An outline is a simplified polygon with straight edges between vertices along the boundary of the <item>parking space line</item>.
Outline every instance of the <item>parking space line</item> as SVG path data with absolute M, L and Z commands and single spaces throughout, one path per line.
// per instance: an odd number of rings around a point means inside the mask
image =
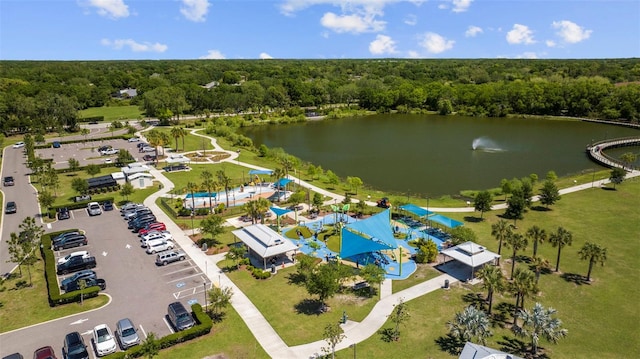
M 171 283 L 181 281 L 187 278 L 189 278 L 197 276 L 201 276 L 202 273 L 197 273 L 195 274 L 177 279 L 166 282 L 167 283 Z
M 139 325 L 140 329 L 141 330 L 143 334 L 145 339 L 147 338 L 147 335 L 143 327 L 141 326 L 143 325 Z
M 192 269 L 197 266 L 192 265 L 191 266 L 181 269 L 173 271 L 163 274 L 163 276 L 166 276 L 178 273 L 183 271 Z
M 175 332 L 172 327 L 168 322 L 166 319 L 166 316 L 163 316 L 163 320 L 171 332 L 171 333 L 175 333 Z

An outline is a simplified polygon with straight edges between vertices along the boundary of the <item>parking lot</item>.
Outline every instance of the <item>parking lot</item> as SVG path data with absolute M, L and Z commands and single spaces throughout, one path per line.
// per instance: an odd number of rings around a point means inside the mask
M 124 150 L 128 150 L 130 154 L 134 157 L 137 162 L 144 162 L 143 157 L 146 153 L 139 153 L 137 146 L 138 142 L 132 142 L 122 139 L 113 139 L 109 140 L 88 140 L 85 142 L 66 144 L 61 144 L 59 148 L 55 148 L 37 149 L 35 154 L 40 156 L 44 159 L 52 159 L 54 163 L 53 167 L 57 169 L 68 167 L 68 159 L 73 158 L 79 161 L 81 167 L 90 164 L 103 164 L 109 158 L 114 164 L 118 154 L 104 156 L 99 153 L 98 148 L 102 146 L 111 146 L 115 149 Z
M 185 260 L 171 263 L 165 266 L 155 265 L 155 255 L 147 254 L 140 244 L 139 237 L 129 229 L 118 208 L 95 216 L 90 216 L 85 208 L 71 211 L 70 219 L 57 221 L 48 226 L 47 232 L 64 230 L 77 228 L 84 231 L 88 240 L 87 245 L 54 252 L 56 260 L 76 251 L 87 251 L 96 258 L 97 265 L 93 270 L 97 273 L 97 277 L 106 281 L 105 293 L 112 297 L 111 303 L 104 308 L 83 315 L 77 320 L 59 320 L 25 329 L 17 340 L 8 340 L 13 333 L 4 334 L 9 337 L 3 340 L 2 355 L 13 352 L 30 353 L 43 346 L 50 345 L 61 355 L 62 342 L 65 334 L 75 331 L 81 333 L 94 358 L 96 354 L 91 343 L 92 329 L 98 324 L 107 324 L 113 331 L 117 321 L 123 318 L 130 318 L 137 327 L 142 341 L 149 332 L 154 332 L 159 338 L 174 331 L 166 319 L 168 303 L 179 301 L 188 308 L 194 303 L 203 303 L 205 299 L 205 287 L 208 291 L 213 283 L 207 282 L 205 276 L 187 255 Z M 73 274 L 58 277 L 59 282 Z

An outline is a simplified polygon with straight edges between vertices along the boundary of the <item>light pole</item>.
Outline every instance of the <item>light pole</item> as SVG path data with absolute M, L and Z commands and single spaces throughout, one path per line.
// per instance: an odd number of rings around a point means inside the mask
M 353 358 L 356 359 L 357 355 L 356 357 L 356 345 L 357 347 L 356 343 L 351 344 L 349 347 L 352 347 L 353 349 Z
M 207 293 L 206 278 L 203 282 L 204 292 L 204 298 L 205 296 L 204 302 L 205 310 L 208 310 L 206 309 L 207 307 Z
M 192 232 L 192 236 L 195 235 L 194 222 L 194 218 L 195 212 L 194 214 L 194 209 L 192 209 L 191 214 L 191 220 Z

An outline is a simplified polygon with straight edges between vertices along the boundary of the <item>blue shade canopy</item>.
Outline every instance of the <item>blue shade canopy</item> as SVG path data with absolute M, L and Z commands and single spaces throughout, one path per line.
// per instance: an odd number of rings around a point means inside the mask
M 270 175 L 274 172 L 271 170 L 259 170 L 253 169 L 248 172 L 250 176 L 251 175 Z
M 342 231 L 342 248 L 340 254 L 341 257 L 346 258 L 358 254 L 371 252 L 379 250 L 397 248 L 397 242 L 394 237 L 390 222 L 390 208 L 382 212 L 367 219 L 355 222 L 346 226 Z
M 269 208 L 275 213 L 278 217 L 290 212 L 291 212 L 291 210 L 284 208 L 274 207 Z
M 400 206 L 400 209 L 410 212 L 421 217 L 427 216 L 432 214 L 435 212 L 432 212 L 416 205 L 412 204 L 406 204 L 408 205 L 404 205 Z
M 275 184 L 276 187 L 283 187 L 287 184 L 291 182 L 292 182 L 292 180 L 284 178 L 280 178 Z
M 432 221 L 441 224 L 449 228 L 455 228 L 463 225 L 463 223 L 459 221 L 443 216 L 439 214 L 434 214 L 436 215 L 429 216 L 427 220 Z
M 344 228 L 342 230 L 342 248 L 340 252 L 340 257 L 347 258 L 359 254 L 373 252 L 381 250 L 391 249 L 394 247 L 390 247 L 386 244 L 380 241 L 370 239 L 356 233 L 352 232 Z

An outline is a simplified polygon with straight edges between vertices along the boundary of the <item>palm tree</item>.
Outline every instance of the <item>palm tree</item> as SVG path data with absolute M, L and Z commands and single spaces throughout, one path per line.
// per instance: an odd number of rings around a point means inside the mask
M 490 322 L 486 314 L 482 311 L 477 309 L 473 306 L 467 306 L 462 312 L 456 313 L 454 321 L 447 323 L 451 335 L 458 338 L 463 343 L 468 341 L 477 342 L 484 344 L 486 343 L 486 338 L 492 335 L 490 328 Z
M 535 274 L 529 270 L 518 268 L 515 272 L 513 279 L 509 286 L 510 290 L 508 290 L 516 296 L 516 301 L 513 316 L 514 314 L 514 326 L 517 326 L 517 317 L 518 309 L 524 309 L 524 301 L 525 297 L 537 292 L 537 287 L 535 283 Z
M 594 243 L 588 242 L 583 246 L 578 253 L 581 260 L 589 260 L 589 267 L 587 277 L 587 281 L 590 281 L 590 277 L 592 270 L 594 264 L 599 263 L 603 266 L 606 259 L 606 255 L 607 249 L 600 246 Z
M 168 133 L 164 132 L 160 132 L 159 135 L 159 144 L 162 148 L 163 155 L 165 154 L 164 151 L 164 146 L 170 143 L 170 137 Z
M 209 211 L 211 214 L 212 210 L 212 200 L 211 196 L 212 192 L 211 192 L 214 188 L 216 184 L 213 178 L 214 178 L 213 174 L 210 171 L 206 170 L 201 173 L 202 184 L 200 185 L 207 190 L 209 197 Z
M 181 130 L 181 135 L 180 135 L 182 142 L 183 147 L 183 151 L 185 151 L 185 137 L 190 133 L 182 128 L 180 128 Z
M 534 259 L 537 255 L 538 244 L 541 243 L 540 244 L 544 242 L 547 238 L 547 234 L 545 230 L 540 228 L 536 225 L 533 226 L 527 230 L 526 234 L 527 238 L 531 240 L 533 244 L 533 257 Z
M 217 179 L 218 177 L 218 182 L 222 185 L 225 191 L 226 199 L 226 206 L 228 209 L 229 205 L 229 197 L 228 192 L 230 188 L 231 182 L 231 178 L 227 176 L 224 170 L 218 170 L 216 173 Z
M 506 221 L 501 219 L 496 223 L 492 224 L 492 230 L 491 235 L 495 237 L 499 241 L 499 245 L 498 254 L 501 254 L 501 249 L 503 241 L 507 238 L 512 230 L 510 224 Z
M 526 237 L 519 233 L 515 233 L 511 232 L 509 236 L 506 238 L 505 245 L 513 249 L 512 258 L 511 279 L 513 279 L 514 272 L 516 260 L 517 251 L 522 250 L 526 248 L 528 244 Z
M 476 274 L 476 276 L 483 281 L 483 288 L 488 290 L 487 296 L 488 308 L 488 314 L 491 315 L 492 308 L 493 294 L 496 292 L 501 292 L 504 287 L 504 278 L 500 269 L 500 267 L 491 265 L 484 265 Z
M 198 187 L 196 183 L 192 182 L 188 182 L 186 186 L 187 191 L 191 194 L 192 206 L 192 213 L 195 213 L 195 201 L 194 192 L 197 191 Z
M 265 214 L 269 209 L 271 207 L 271 203 L 268 199 L 264 198 L 258 198 L 256 205 L 257 206 L 257 210 L 260 215 L 261 222 L 264 223 Z
M 174 127 L 172 127 L 170 131 L 170 136 L 174 138 L 175 140 L 175 147 L 176 153 L 178 150 L 178 139 L 182 136 L 182 132 L 184 132 L 185 131 L 181 128 L 176 126 Z M 184 147 L 183 145 L 183 149 L 184 151 Z
M 550 342 L 555 344 L 562 338 L 566 337 L 568 333 L 567 329 L 561 328 L 562 324 L 562 320 L 552 317 L 557 311 L 552 308 L 545 309 L 540 303 L 535 303 L 532 311 L 525 310 L 521 311 L 519 315 L 523 320 L 523 326 L 516 331 L 518 335 L 531 338 L 532 349 L 534 356 L 537 356 L 539 339 L 544 338 Z
M 259 219 L 260 212 L 258 211 L 257 200 L 250 200 L 245 203 L 243 207 L 244 207 L 244 210 L 249 217 L 251 217 L 252 223 L 252 224 L 256 224 L 258 217 Z
M 562 227 L 558 227 L 556 233 L 552 233 L 549 237 L 549 241 L 553 247 L 558 247 L 556 267 L 555 272 L 559 272 L 559 265 L 560 261 L 561 251 L 564 246 L 570 246 L 572 243 L 572 233 L 568 231 Z
M 538 284 L 541 271 L 544 269 L 546 269 L 550 267 L 549 261 L 541 257 L 534 257 L 532 261 L 531 266 L 534 270 L 536 278 L 536 285 Z
M 155 158 L 156 166 L 158 163 L 158 152 L 157 147 L 160 145 L 161 141 L 159 133 L 157 130 L 153 129 L 153 130 L 148 131 L 145 137 L 146 137 L 150 145 L 154 147 L 155 153 Z

